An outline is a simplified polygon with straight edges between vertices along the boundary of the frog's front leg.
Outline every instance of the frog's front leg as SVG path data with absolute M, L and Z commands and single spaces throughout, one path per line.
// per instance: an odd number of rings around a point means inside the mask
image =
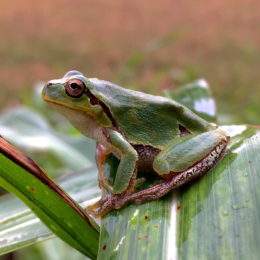
M 109 134 L 109 138 L 111 143 L 116 150 L 115 152 L 119 155 L 120 162 L 117 169 L 115 178 L 112 191 L 113 194 L 131 193 L 134 189 L 136 181 L 136 174 L 138 155 L 136 151 L 132 146 L 119 132 L 110 129 Z
M 136 172 L 136 164 L 138 157 L 137 153 L 130 143 L 127 142 L 121 134 L 113 130 L 109 130 L 109 140 L 114 148 L 114 152 L 120 157 L 120 163 L 117 170 L 115 180 L 113 185 L 109 184 L 109 180 L 104 177 L 104 165 L 107 157 L 111 152 L 111 150 L 108 150 L 104 145 L 97 143 L 96 152 L 96 161 L 98 169 L 98 174 L 99 185 L 107 190 L 110 194 L 120 194 L 127 191 L 132 190 L 134 185 Z
M 133 192 L 137 182 L 136 179 L 136 167 L 138 157 L 137 153 L 130 143 L 127 142 L 121 134 L 111 129 L 108 133 L 108 137 L 111 144 L 114 150 L 113 152 L 117 154 L 120 158 L 120 162 L 116 172 L 115 180 L 113 185 L 110 184 L 108 180 L 104 178 L 104 164 L 107 156 L 110 152 L 104 146 L 99 144 L 97 145 L 96 156 L 97 165 L 99 172 L 99 180 L 100 186 L 105 188 L 110 194 L 104 196 L 96 203 L 88 207 L 87 210 L 88 213 L 97 217 L 103 216 L 93 211 L 94 209 L 101 208 L 97 212 L 109 211 L 113 209 L 115 202 L 120 197 L 122 197 L 132 193 Z
M 99 143 L 97 143 L 96 146 L 96 150 L 95 157 L 98 170 L 98 179 L 99 187 L 102 188 L 106 189 L 109 193 L 112 193 L 113 189 L 113 186 L 109 183 L 108 179 L 104 177 L 104 165 L 108 155 L 112 152 L 109 150 L 103 145 Z M 93 204 L 93 209 L 95 208 Z M 98 205 L 97 206 L 98 208 Z

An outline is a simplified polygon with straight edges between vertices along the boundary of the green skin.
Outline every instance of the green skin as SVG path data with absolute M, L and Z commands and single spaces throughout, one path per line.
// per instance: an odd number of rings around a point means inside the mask
M 97 203 L 88 209 L 89 214 L 99 217 L 114 209 L 120 208 L 130 202 L 138 204 L 161 197 L 172 188 L 179 186 L 194 178 L 203 174 L 211 168 L 222 157 L 229 138 L 226 133 L 215 125 L 204 120 L 189 109 L 173 100 L 163 97 L 151 95 L 123 88 L 106 81 L 87 78 L 78 71 L 70 71 L 63 78 L 50 81 L 44 88 L 42 94 L 43 99 L 54 106 L 57 110 L 67 117 L 74 126 L 85 135 L 97 141 L 98 158 L 99 176 L 100 185 L 108 190 L 109 195 L 105 196 Z M 164 179 L 163 184 L 141 192 L 133 193 L 137 182 L 136 177 L 136 171 L 149 172 L 154 172 Z M 103 177 L 102 166 L 108 153 L 113 153 L 120 161 L 113 186 Z M 209 159 L 215 157 L 205 167 L 199 163 L 206 158 Z M 189 171 L 188 177 L 183 175 Z M 176 176 L 182 176 L 180 181 Z M 93 211 L 97 206 L 99 210 Z M 169 182 L 173 182 L 169 188 Z M 210 158 L 206 157 L 211 154 Z

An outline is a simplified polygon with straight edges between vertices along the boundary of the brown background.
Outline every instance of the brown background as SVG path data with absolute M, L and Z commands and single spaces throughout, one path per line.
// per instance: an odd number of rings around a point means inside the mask
M 150 92 L 159 93 L 161 88 L 171 88 L 199 77 L 206 78 L 212 86 L 215 95 L 218 101 L 220 112 L 234 116 L 234 121 L 260 123 L 258 112 L 260 108 L 259 100 L 260 96 L 260 56 L 259 52 L 260 36 L 259 30 L 260 12 L 260 2 L 256 0 L 225 0 L 214 1 L 198 0 L 194 1 L 146 0 L 82 0 L 70 1 L 66 0 L 24 1 L 15 0 L 9 1 L 0 0 L 0 52 L 1 108 L 19 103 L 24 89 L 32 87 L 37 81 L 60 77 L 68 70 L 77 69 L 92 77 L 98 77 Z

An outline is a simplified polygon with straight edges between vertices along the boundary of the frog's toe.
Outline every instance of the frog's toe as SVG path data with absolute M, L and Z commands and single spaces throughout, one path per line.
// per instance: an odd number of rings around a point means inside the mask
M 96 210 L 89 209 L 89 208 L 88 206 L 85 210 L 87 214 L 93 216 L 95 218 L 101 218 L 102 216 L 99 212 L 99 210 L 95 211 Z
M 115 209 L 115 205 L 117 200 L 118 200 L 118 196 L 111 194 L 109 194 L 103 197 L 96 203 L 87 207 L 86 209 L 86 213 L 96 218 L 100 218 L 102 217 L 111 211 Z
M 112 193 L 113 189 L 113 186 L 110 185 L 109 180 L 108 178 L 100 178 L 99 180 L 99 184 L 100 188 L 104 188 L 108 193 Z
M 100 207 L 99 200 L 98 202 L 94 204 L 87 207 L 86 209 L 87 210 L 85 211 L 90 210 L 90 211 L 98 209 Z

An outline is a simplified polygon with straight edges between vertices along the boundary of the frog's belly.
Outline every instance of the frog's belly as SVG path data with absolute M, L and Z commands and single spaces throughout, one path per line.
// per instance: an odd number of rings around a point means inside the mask
M 137 164 L 138 172 L 149 173 L 155 173 L 155 172 L 152 165 L 155 157 L 160 151 L 160 149 L 147 145 L 133 145 L 134 149 L 137 151 L 138 155 L 138 160 Z

